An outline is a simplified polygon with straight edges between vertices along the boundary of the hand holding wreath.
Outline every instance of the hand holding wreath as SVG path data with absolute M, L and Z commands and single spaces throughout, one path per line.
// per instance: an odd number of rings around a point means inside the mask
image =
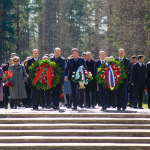
M 108 59 L 105 64 L 103 64 L 97 69 L 97 73 L 96 77 L 98 81 L 98 83 L 103 85 L 103 87 L 108 88 L 112 90 L 114 89 L 118 89 L 120 85 L 121 84 L 123 83 L 123 79 L 127 78 L 126 77 L 125 71 L 124 69 L 124 65 L 118 61 L 112 59 Z

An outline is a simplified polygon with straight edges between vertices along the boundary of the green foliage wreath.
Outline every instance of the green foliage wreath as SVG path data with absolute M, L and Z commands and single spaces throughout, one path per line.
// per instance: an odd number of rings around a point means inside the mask
M 123 79 L 124 79 L 128 76 L 125 73 L 124 64 L 122 62 L 114 60 L 115 59 L 108 59 L 106 62 L 111 68 L 114 74 L 115 83 L 115 87 L 112 87 L 111 90 L 116 89 L 116 91 L 119 87 L 121 83 L 122 84 L 124 82 Z M 107 73 L 107 68 L 106 70 L 107 66 L 104 64 L 102 64 L 97 70 L 96 78 L 97 78 L 99 84 L 102 84 L 104 88 L 108 88 L 107 79 L 108 79 L 107 75 L 106 71 Z
M 52 78 L 52 83 L 51 81 L 52 87 L 55 87 L 60 81 L 60 79 L 62 71 L 61 69 L 56 63 L 46 59 L 41 59 L 43 60 L 39 60 L 36 62 L 32 63 L 32 64 L 29 68 L 29 75 L 30 75 L 29 77 L 31 81 L 31 83 L 34 79 L 36 74 L 37 68 L 45 64 L 47 64 L 47 66 L 52 66 L 50 67 L 54 70 L 54 74 L 53 74 L 54 76 Z M 41 89 L 44 90 L 52 89 L 46 85 L 48 84 L 44 84 L 42 83 L 36 82 L 35 84 L 33 83 L 31 84 L 39 90 Z

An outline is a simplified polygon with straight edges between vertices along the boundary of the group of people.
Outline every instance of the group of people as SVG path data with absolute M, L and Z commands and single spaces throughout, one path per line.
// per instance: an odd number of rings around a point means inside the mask
M 83 107 L 90 108 L 95 108 L 95 106 L 101 106 L 103 111 L 110 107 L 115 107 L 119 110 L 126 110 L 128 104 L 130 107 L 142 109 L 143 98 L 143 94 L 146 88 L 147 89 L 148 97 L 148 107 L 150 110 L 150 62 L 148 62 L 146 66 L 143 62 L 145 57 L 142 55 L 132 56 L 131 61 L 125 57 L 125 50 L 121 48 L 118 52 L 119 57 L 114 59 L 123 63 L 126 76 L 122 83 L 117 90 L 111 90 L 98 83 L 96 78 L 97 70 L 102 64 L 106 63 L 106 60 L 110 57 L 106 57 L 105 51 L 99 51 L 99 60 L 93 60 L 91 52 L 84 52 L 79 58 L 79 51 L 76 47 L 71 50 L 72 54 L 68 57 L 66 59 L 61 56 L 61 49 L 56 47 L 53 54 L 44 54 L 43 58 L 39 58 L 39 50 L 35 48 L 32 52 L 32 56 L 27 58 L 23 63 L 20 62 L 20 58 L 14 53 L 11 54 L 11 58 L 9 59 L 7 64 L 2 64 L 2 67 L 0 69 L 0 76 L 4 75 L 4 71 L 11 70 L 13 76 L 7 80 L 11 81 L 13 85 L 12 87 L 5 86 L 6 79 L 0 78 L 0 105 L 8 109 L 8 104 L 10 101 L 10 108 L 16 108 L 22 104 L 25 108 L 31 107 L 35 110 L 39 109 L 39 106 L 48 108 L 59 109 L 61 101 L 65 100 L 65 106 L 74 110 L 77 110 L 78 107 L 83 108 Z M 43 90 L 39 90 L 33 86 L 30 80 L 30 74 L 29 67 L 35 62 L 40 59 L 49 59 L 54 62 L 61 68 L 62 72 L 60 75 L 60 80 L 58 84 L 54 87 L 45 91 Z M 86 85 L 85 84 L 85 89 L 79 89 L 79 84 L 72 81 L 73 72 L 76 72 L 80 66 L 83 66 L 86 70 L 92 72 L 93 80 Z

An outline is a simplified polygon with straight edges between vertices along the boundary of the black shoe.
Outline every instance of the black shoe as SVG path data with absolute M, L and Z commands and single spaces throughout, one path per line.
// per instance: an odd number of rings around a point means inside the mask
M 68 104 L 67 108 L 71 108 L 71 106 L 72 105 Z
M 74 107 L 71 109 L 76 110 L 77 110 L 77 107 Z
M 131 104 L 127 105 L 132 108 L 133 108 L 133 105 Z
M 50 107 L 54 109 L 58 108 L 53 104 L 51 104 Z
M 93 106 L 91 107 L 95 109 L 95 105 L 91 105 Z
M 102 110 L 106 110 L 107 108 L 106 104 L 105 106 L 102 107 Z
M 135 106 L 132 108 L 137 109 L 137 107 Z
M 117 110 L 121 110 L 121 108 L 119 107 L 117 107 Z
M 50 106 L 46 106 L 46 109 L 50 109 Z
M 38 106 L 34 106 L 33 109 L 34 110 L 38 110 Z
M 139 109 L 144 109 L 141 107 L 139 107 Z
M 25 105 L 25 108 L 31 108 L 31 106 L 29 105 Z
M 123 106 L 123 110 L 126 110 L 126 106 Z
M 59 110 L 59 107 L 56 107 L 56 110 Z

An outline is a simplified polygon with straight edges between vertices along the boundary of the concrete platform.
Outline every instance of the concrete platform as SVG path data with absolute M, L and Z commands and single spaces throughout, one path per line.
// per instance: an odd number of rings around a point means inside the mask
M 150 109 L 136 109 L 128 108 L 124 112 L 123 110 L 119 111 L 113 108 L 109 108 L 105 111 L 102 111 L 101 108 L 97 107 L 94 109 L 79 108 L 75 111 L 71 109 L 66 109 L 65 107 L 61 107 L 60 110 L 46 109 L 40 109 L 36 111 L 31 108 L 5 109 L 0 109 L 0 150 L 52 150 L 150 150 Z

